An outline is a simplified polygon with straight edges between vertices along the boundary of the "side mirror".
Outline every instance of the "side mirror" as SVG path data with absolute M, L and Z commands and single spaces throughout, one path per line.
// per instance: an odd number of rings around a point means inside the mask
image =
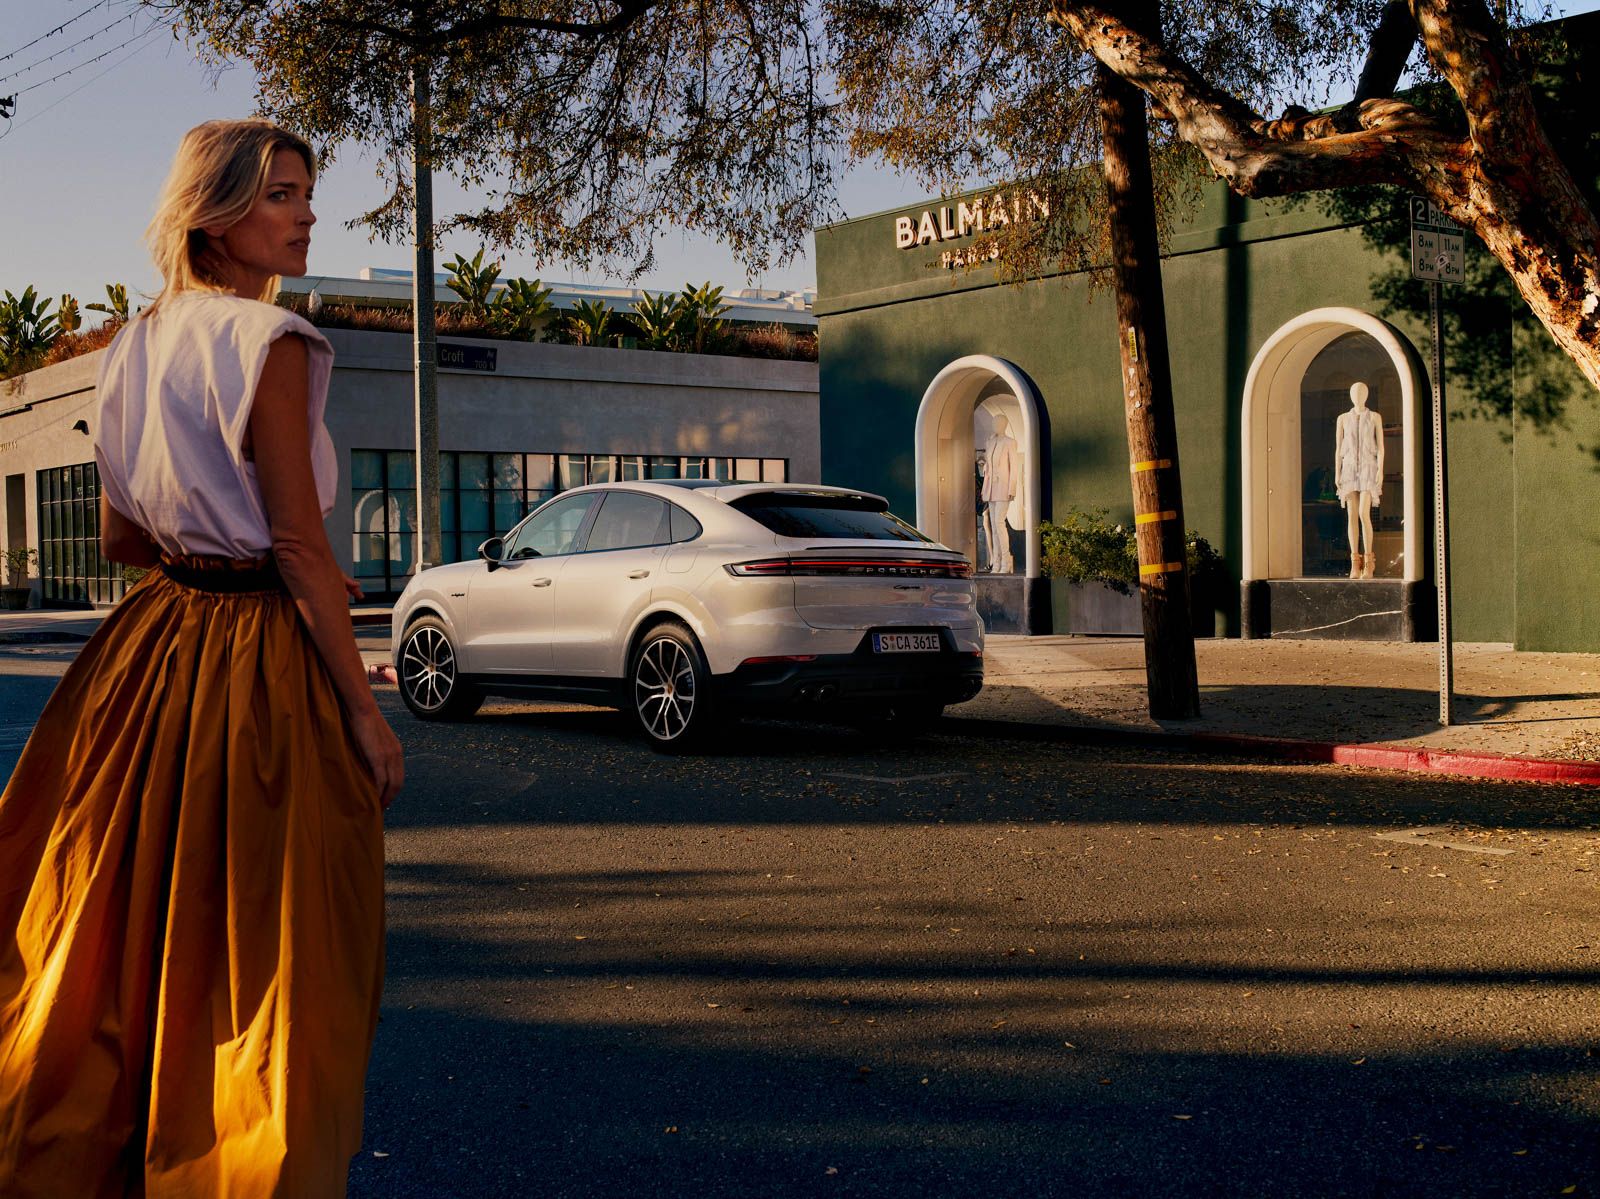
M 501 564 L 504 545 L 502 537 L 495 536 L 485 540 L 478 548 L 478 556 L 487 562 L 489 570 L 494 570 Z

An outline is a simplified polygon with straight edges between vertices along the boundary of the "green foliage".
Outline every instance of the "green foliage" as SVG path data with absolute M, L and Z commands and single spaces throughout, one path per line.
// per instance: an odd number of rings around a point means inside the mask
M 130 589 L 144 578 L 150 572 L 149 568 L 140 567 L 129 565 L 123 565 L 121 572 L 121 576 L 125 589 Z
M 1059 524 L 1047 521 L 1041 524 L 1041 566 L 1044 576 L 1075 583 L 1100 582 L 1122 594 L 1130 594 L 1140 579 L 1135 528 L 1110 522 L 1105 507 L 1084 511 L 1072 508 Z M 1190 529 L 1186 535 L 1187 563 L 1191 595 L 1202 602 L 1219 595 L 1228 578 L 1223 556 L 1202 536 Z
M 688 329 L 689 314 L 682 297 L 663 293 L 648 295 L 631 306 L 631 322 L 638 331 L 643 347 L 651 350 L 680 351 L 686 349 L 689 341 Z
M 5 568 L 7 586 L 22 586 L 27 582 L 30 567 L 37 559 L 37 552 L 34 548 L 26 546 L 13 546 L 0 553 L 0 558 Z
M 107 304 L 92 303 L 85 306 L 89 310 L 108 314 L 114 321 L 125 322 L 130 319 L 130 308 L 128 292 L 124 284 L 106 284 Z
M 485 250 L 481 247 L 471 261 L 458 254 L 445 268 L 449 275 L 447 287 L 459 296 L 468 313 L 479 318 L 486 317 L 489 307 L 491 293 L 499 276 L 501 265 L 497 260 L 485 265 L 483 261 Z
M 77 300 L 69 293 L 63 293 L 57 307 L 57 326 L 64 333 L 76 333 L 82 326 L 82 317 Z
M 607 344 L 609 324 L 615 311 L 602 301 L 592 301 L 580 300 L 575 303 L 571 312 L 566 316 L 562 331 L 564 341 L 574 345 L 601 346 Z
M 730 306 L 722 301 L 723 287 L 713 287 L 708 281 L 697 287 L 686 283 L 680 298 L 684 313 L 684 319 L 692 333 L 691 343 L 694 353 L 713 352 L 724 338 L 728 323 L 719 316 Z
M 1108 509 L 1098 508 L 1089 511 L 1070 510 L 1060 523 L 1044 522 L 1041 526 L 1041 568 L 1045 576 L 1076 583 L 1101 582 L 1126 595 L 1139 580 L 1135 536 L 1132 528 L 1108 522 Z
M 551 289 L 543 286 L 538 279 L 530 281 L 519 277 L 507 281 L 501 294 L 490 303 L 487 315 L 487 321 L 491 330 L 503 336 L 534 341 L 554 311 L 550 301 Z
M 30 284 L 19 297 L 7 289 L 0 304 L 0 372 L 10 375 L 28 371 L 39 365 L 60 334 L 56 316 L 49 311 L 51 300 L 39 298 Z

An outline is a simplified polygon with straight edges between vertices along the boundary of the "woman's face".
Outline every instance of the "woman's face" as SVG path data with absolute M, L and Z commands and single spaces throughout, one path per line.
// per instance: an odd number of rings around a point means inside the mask
M 276 150 L 262 190 L 248 214 L 229 227 L 205 230 L 219 243 L 236 269 L 236 275 L 249 275 L 251 279 L 235 278 L 232 283 L 243 293 L 254 277 L 263 281 L 272 275 L 299 276 L 306 273 L 311 227 L 317 220 L 311 209 L 313 182 L 302 157 L 291 149 Z

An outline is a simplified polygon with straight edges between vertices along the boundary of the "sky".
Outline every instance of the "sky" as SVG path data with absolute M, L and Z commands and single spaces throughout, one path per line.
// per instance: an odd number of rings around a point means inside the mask
M 0 119 L 0 287 L 16 292 L 31 284 L 43 295 L 74 294 L 82 304 L 102 300 L 106 283 L 119 282 L 147 295 L 159 290 L 159 277 L 141 240 L 158 191 L 182 133 L 205 119 L 250 116 L 254 107 L 254 74 L 240 65 L 213 78 L 181 43 L 140 13 L 132 0 L 89 0 L 0 0 L 0 96 L 17 95 L 16 112 L 9 122 Z M 356 276 L 364 266 L 410 269 L 410 251 L 406 244 L 374 242 L 364 230 L 343 228 L 343 221 L 374 206 L 384 197 L 370 156 L 348 146 L 318 181 L 310 272 L 319 275 Z M 742 287 L 807 288 L 816 285 L 810 254 L 748 279 L 728 251 L 711 239 L 666 231 L 657 239 L 656 267 L 638 283 L 667 290 L 708 279 L 733 291 Z M 914 204 L 925 194 L 919 182 L 868 166 L 852 170 L 841 186 L 842 215 L 852 217 Z M 547 282 L 607 283 L 616 278 L 578 265 L 554 263 L 540 268 L 527 255 L 501 254 L 504 276 L 541 277 Z M 475 206 L 450 179 L 436 179 L 435 211 L 442 214 Z M 478 249 L 467 235 L 444 238 L 438 260 Z M 1600 0 L 1577 0 L 1556 7 L 1571 14 L 1600 7 Z M 74 17 L 80 18 L 58 34 L 49 32 Z

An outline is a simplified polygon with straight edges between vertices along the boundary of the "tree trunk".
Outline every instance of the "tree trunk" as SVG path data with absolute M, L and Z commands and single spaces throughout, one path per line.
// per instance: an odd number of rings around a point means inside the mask
M 1149 710 L 1155 719 L 1187 719 L 1200 715 L 1186 556 L 1186 544 L 1157 230 L 1143 92 L 1103 67 L 1097 68 L 1112 243 L 1112 257 L 1139 562 Z M 1134 6 L 1151 27 L 1157 19 L 1153 2 Z

